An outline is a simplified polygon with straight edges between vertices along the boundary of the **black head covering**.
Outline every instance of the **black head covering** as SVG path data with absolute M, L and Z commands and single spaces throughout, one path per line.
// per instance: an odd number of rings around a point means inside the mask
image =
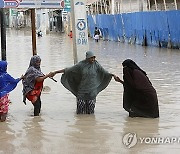
M 141 69 L 134 61 L 130 59 L 126 59 L 122 64 L 124 68 L 125 66 L 131 68 L 132 70 L 137 69 L 144 73 L 146 75 L 147 75 L 146 72 Z

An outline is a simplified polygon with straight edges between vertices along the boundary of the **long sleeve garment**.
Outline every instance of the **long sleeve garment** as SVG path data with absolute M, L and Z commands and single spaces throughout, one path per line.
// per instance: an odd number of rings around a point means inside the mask
M 106 88 L 111 80 L 112 76 L 112 74 L 108 73 L 96 60 L 94 63 L 90 64 L 87 60 L 84 60 L 69 68 L 65 69 L 65 73 L 63 74 L 61 78 L 61 82 L 65 88 L 66 88 L 70 91 L 78 98 L 85 100 L 91 100 L 95 99 L 99 92 Z
M 141 71 L 137 69 L 132 69 L 127 67 L 123 69 L 123 71 L 124 77 L 123 75 L 124 81 L 124 90 L 123 105 L 124 109 L 128 111 L 129 112 L 131 111 L 137 114 L 138 115 L 145 117 L 150 117 L 154 118 L 159 117 L 159 111 L 157 95 L 156 91 L 149 80 L 149 78 Z

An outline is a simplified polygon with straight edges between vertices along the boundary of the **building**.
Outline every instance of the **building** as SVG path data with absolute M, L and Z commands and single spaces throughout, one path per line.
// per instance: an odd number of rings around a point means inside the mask
M 172 10 L 176 10 L 180 9 L 180 0 L 86 0 L 86 2 L 87 14 L 91 15 L 100 14 L 114 14 L 127 13 L 134 12 L 151 11 Z M 40 30 L 44 33 L 46 33 L 50 31 L 55 31 L 64 32 L 64 29 L 69 32 L 71 29 L 70 22 L 71 22 L 70 18 L 71 14 L 69 10 L 67 14 L 63 14 L 63 8 L 61 9 L 36 9 L 36 30 Z M 6 15 L 7 26 L 12 28 L 16 28 L 17 29 L 27 27 L 25 28 L 31 27 L 31 10 L 29 9 L 6 9 L 5 13 Z M 68 3 L 68 8 L 70 11 L 70 1 L 66 0 Z
M 88 15 L 89 14 L 114 14 L 125 13 L 134 12 L 149 11 L 153 11 L 172 10 L 176 10 L 180 9 L 180 0 L 87 0 Z

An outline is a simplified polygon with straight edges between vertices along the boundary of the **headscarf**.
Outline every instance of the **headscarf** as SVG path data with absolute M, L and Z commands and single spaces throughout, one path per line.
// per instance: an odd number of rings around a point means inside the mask
M 91 51 L 87 51 L 86 54 L 86 59 L 93 57 L 96 57 L 94 53 Z
M 35 54 L 32 58 L 31 56 L 30 65 L 29 63 L 29 68 L 32 67 L 36 68 L 37 70 L 41 71 L 40 66 L 41 65 L 36 64 L 41 61 L 41 60 L 40 56 L 36 55 Z
M 140 68 L 134 61 L 130 59 L 126 59 L 122 64 L 124 68 L 126 66 L 132 69 L 132 70 L 136 69 L 140 70 L 143 74 L 147 75 L 145 71 Z
M 10 75 L 7 73 L 7 62 L 5 61 L 0 61 L 0 97 L 3 97 L 4 96 L 14 89 L 17 85 L 17 84 L 20 80 L 19 78 L 15 79 Z
M 7 62 L 5 61 L 0 61 L 0 75 L 2 73 L 6 73 L 7 69 Z
M 41 71 L 40 65 L 38 65 L 38 62 L 42 61 L 41 60 L 41 59 L 38 55 L 34 55 L 33 58 L 32 56 L 30 62 L 29 67 L 26 72 L 25 75 L 25 79 L 23 81 L 23 94 L 24 96 L 29 92 L 34 89 L 35 83 L 37 77 L 44 76 L 44 75 Z

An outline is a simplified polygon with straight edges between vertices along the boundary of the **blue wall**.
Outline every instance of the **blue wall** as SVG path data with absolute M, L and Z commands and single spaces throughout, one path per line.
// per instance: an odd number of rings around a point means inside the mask
M 147 12 L 125 13 L 121 14 L 113 15 L 109 15 L 101 14 L 94 16 L 96 17 L 88 16 L 88 24 L 90 36 L 92 37 L 93 35 L 94 29 L 96 25 L 101 31 L 103 40 L 109 40 L 125 42 L 138 44 L 140 45 L 144 45 L 162 47 L 175 48 L 180 49 L 180 13 L 179 9 L 174 11 L 169 11 Z

